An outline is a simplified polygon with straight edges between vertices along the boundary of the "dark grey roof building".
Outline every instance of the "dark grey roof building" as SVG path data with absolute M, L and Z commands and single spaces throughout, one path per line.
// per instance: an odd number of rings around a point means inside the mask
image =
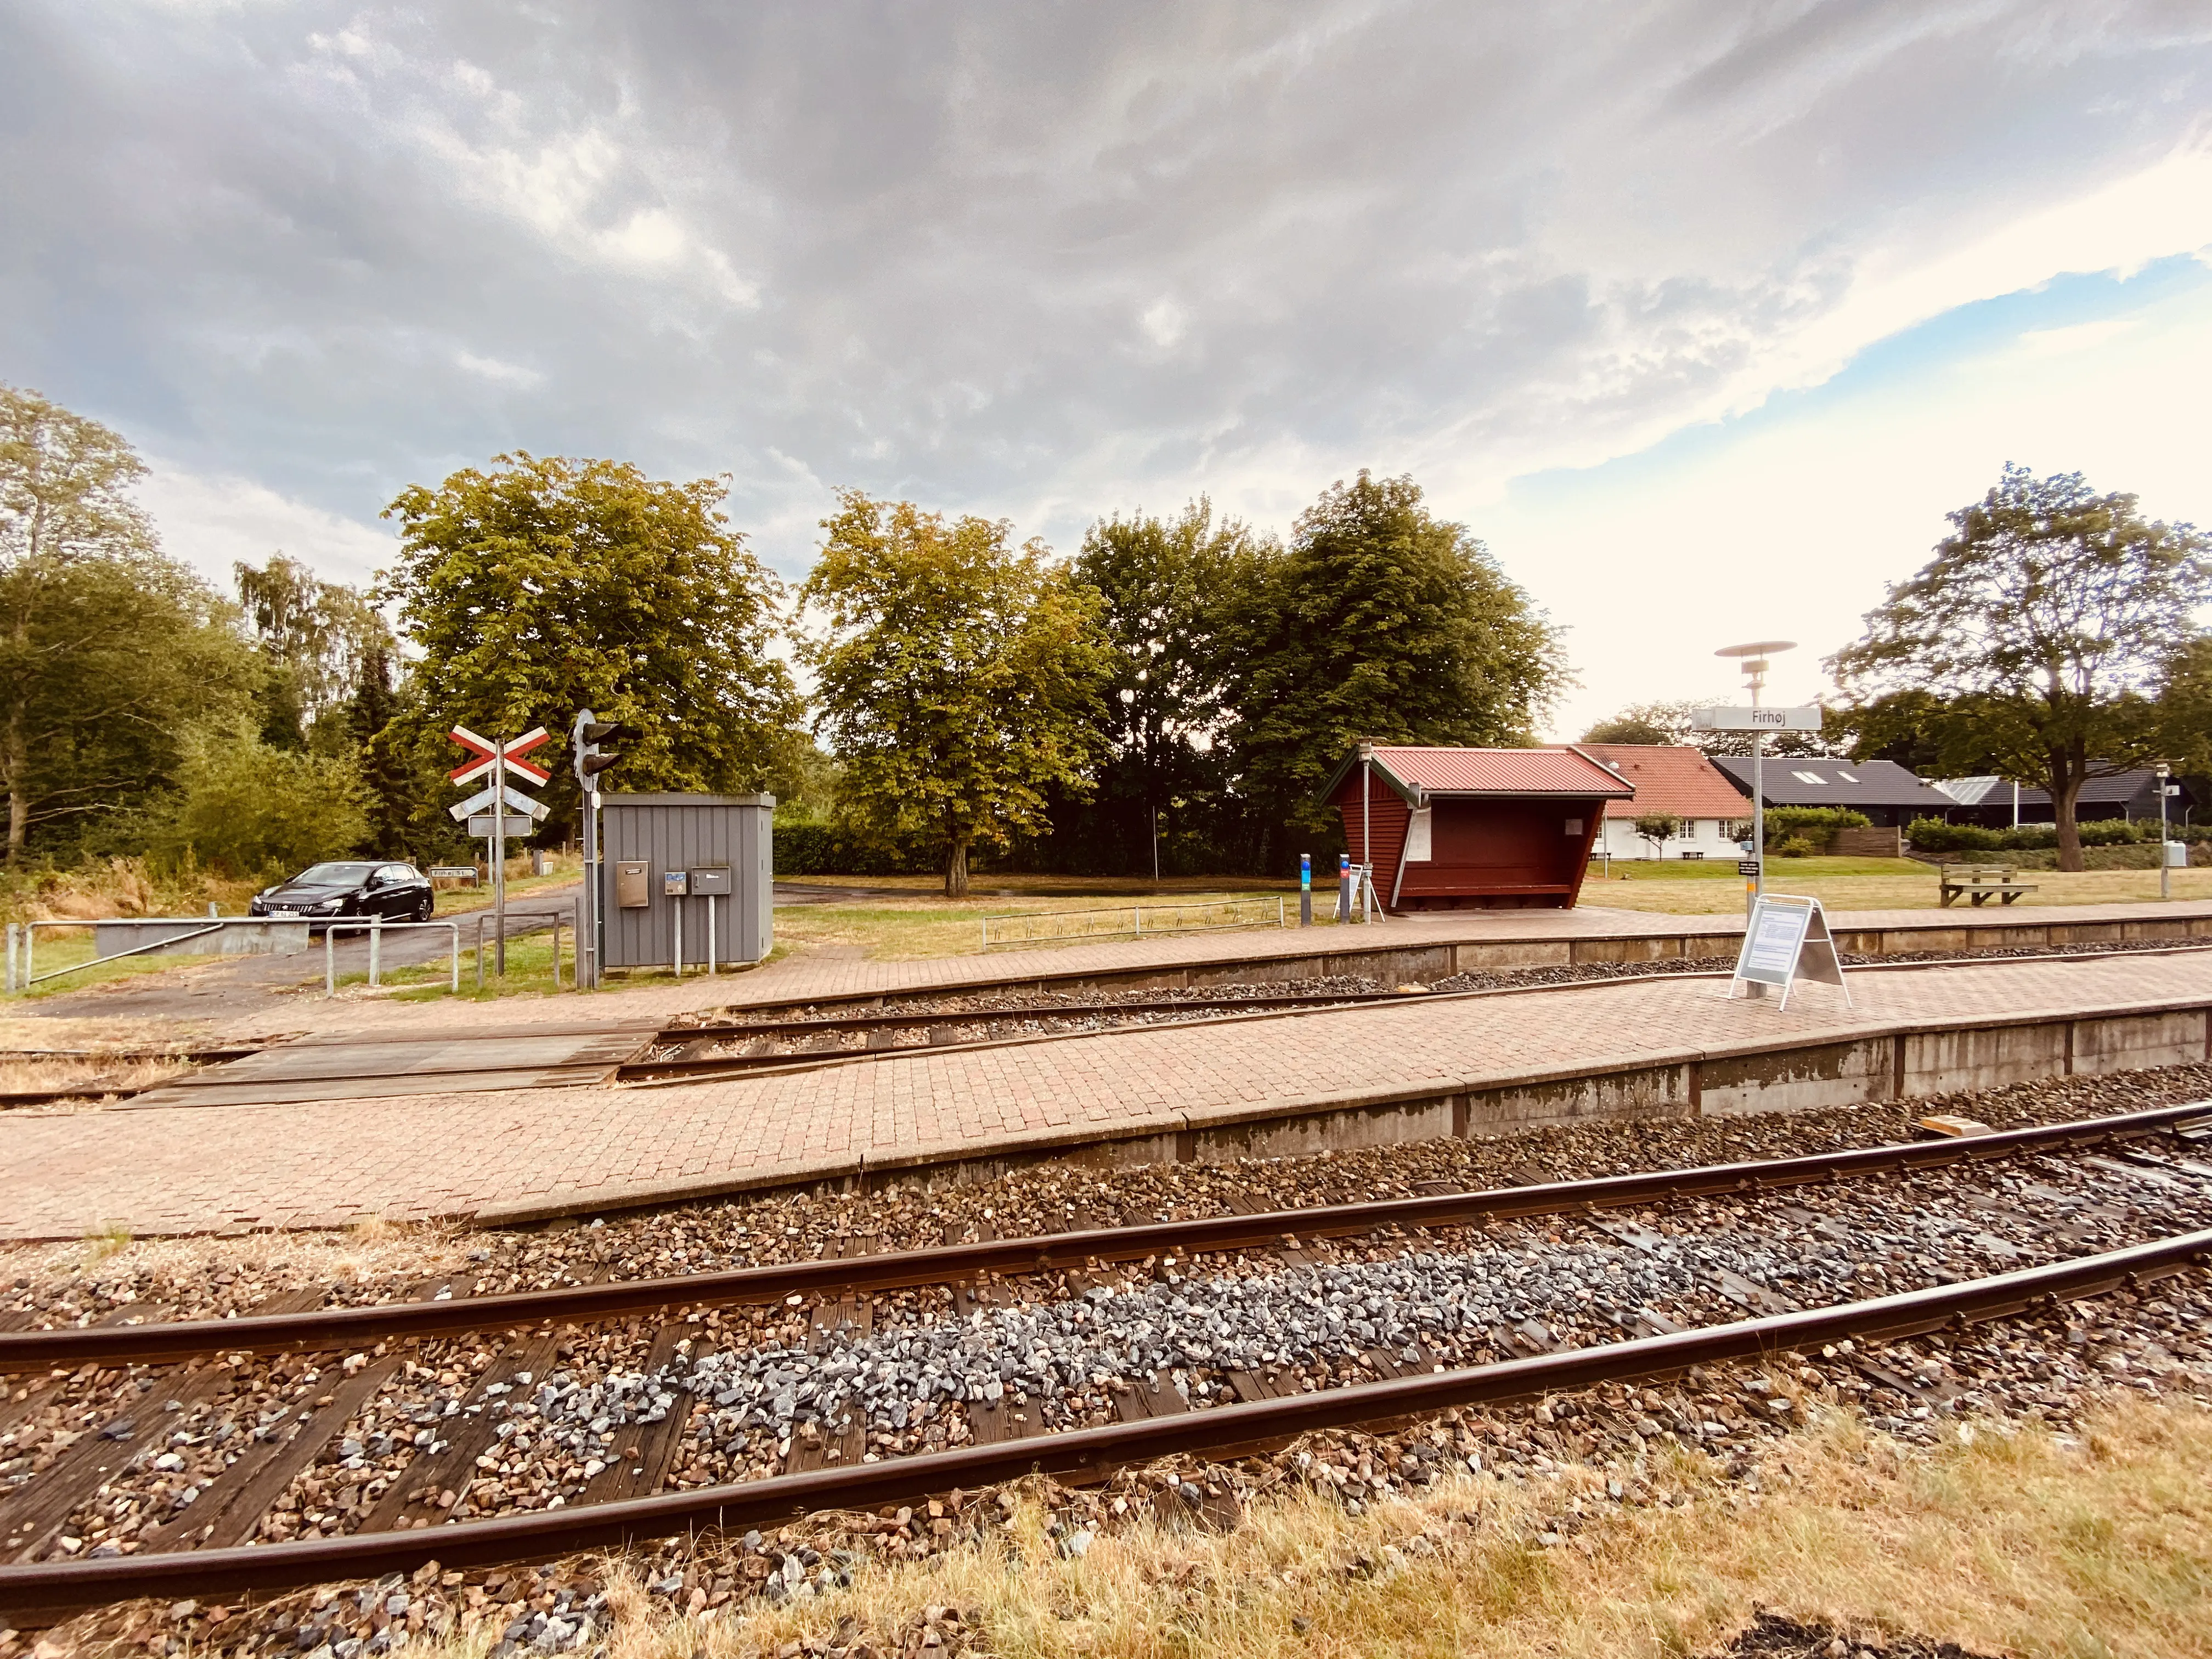
M 2159 813 L 2156 775 L 2148 768 L 2091 779 L 2084 784 L 2076 799 L 2076 821 L 2116 818 L 2155 819 Z M 1942 781 L 1935 786 L 1956 802 L 1952 820 L 2002 828 L 2014 822 L 2014 784 L 1994 775 Z M 2052 823 L 2056 811 L 2047 790 L 2023 784 L 2018 787 L 2018 820 L 2023 823 Z M 2168 798 L 2169 817 L 2179 823 L 2185 811 L 2197 809 L 2196 797 L 2180 778 L 2169 780 L 2180 793 Z
M 1948 818 L 1960 804 L 1895 762 L 1769 756 L 1764 763 L 1764 797 L 1766 806 L 1816 806 L 1849 809 L 1863 813 L 1875 827 L 1901 827 L 1917 817 Z M 1749 799 L 1753 763 L 1747 757 L 1715 757 L 1714 763 Z

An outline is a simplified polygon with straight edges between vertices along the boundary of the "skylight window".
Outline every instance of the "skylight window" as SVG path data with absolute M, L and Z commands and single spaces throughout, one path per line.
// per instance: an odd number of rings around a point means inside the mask
M 1849 783 L 1856 784 L 1860 780 L 1854 775 L 1848 771 L 1839 769 L 1836 775 L 1840 781 Z
M 1801 770 L 1793 770 L 1792 775 L 1799 781 L 1806 784 L 1818 786 L 1822 785 L 1826 781 L 1816 773 Z

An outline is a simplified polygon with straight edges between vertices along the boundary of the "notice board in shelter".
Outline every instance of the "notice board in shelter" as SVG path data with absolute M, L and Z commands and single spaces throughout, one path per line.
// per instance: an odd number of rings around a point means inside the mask
M 684 962 L 693 967 L 707 960 L 711 896 L 714 961 L 735 963 L 760 961 L 773 947 L 773 795 L 729 796 L 666 793 L 604 796 L 601 811 L 600 872 L 605 924 L 603 967 L 660 966 L 674 963 L 679 906 Z M 699 884 L 687 879 L 693 871 L 726 871 Z

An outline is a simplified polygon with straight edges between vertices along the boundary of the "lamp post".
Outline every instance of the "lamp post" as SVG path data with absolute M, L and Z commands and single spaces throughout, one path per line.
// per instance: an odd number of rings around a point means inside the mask
M 1753 848 L 1751 856 L 1755 867 L 1747 893 L 1747 917 L 1748 921 L 1763 888 L 1765 839 L 1764 835 L 1763 768 L 1764 730 L 1753 729 Z M 1723 647 L 1714 653 L 1721 659 L 1740 659 L 1751 695 L 1751 707 L 1759 709 L 1771 656 L 1795 648 L 1795 641 L 1765 641 Z

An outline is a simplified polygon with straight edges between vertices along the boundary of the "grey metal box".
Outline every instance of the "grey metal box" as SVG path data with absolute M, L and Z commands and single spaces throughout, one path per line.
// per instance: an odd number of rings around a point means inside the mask
M 651 904 L 648 879 L 649 864 L 644 860 L 619 860 L 614 864 L 617 908 L 646 908 Z
M 732 893 L 731 868 L 726 866 L 696 866 L 689 872 L 690 894 L 696 896 L 730 896 Z
M 682 898 L 690 895 L 689 872 L 678 870 L 663 871 L 662 882 L 662 894 L 665 898 Z
M 602 796 L 600 854 L 606 899 L 601 963 L 604 967 L 668 965 L 674 961 L 676 919 L 680 906 L 686 970 L 704 962 L 708 948 L 708 878 L 714 871 L 727 871 L 727 886 L 714 895 L 714 960 L 721 963 L 753 962 L 766 957 L 773 945 L 773 797 L 769 795 L 726 796 L 657 793 Z M 620 872 L 626 864 L 637 866 L 645 903 L 633 907 L 620 896 Z M 647 873 L 654 871 L 690 875 L 688 895 L 668 895 Z

